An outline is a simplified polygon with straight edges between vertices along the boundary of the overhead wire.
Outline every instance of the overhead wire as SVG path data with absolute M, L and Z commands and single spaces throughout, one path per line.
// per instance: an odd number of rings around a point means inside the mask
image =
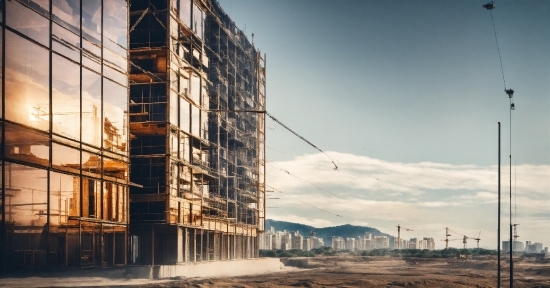
M 506 85 L 505 77 L 504 74 L 502 61 L 501 54 L 499 46 L 497 34 L 495 26 L 494 19 L 492 11 L 494 9 L 488 9 L 490 12 L 492 22 L 494 33 L 499 58 L 502 76 L 504 88 L 505 92 L 507 90 Z
M 293 198 L 303 203 L 319 210 L 332 215 L 339 217 L 343 217 L 343 216 L 329 211 L 318 207 L 314 205 L 300 199 L 299 198 L 286 193 L 274 187 L 267 184 L 265 185 L 277 192 L 284 194 Z
M 334 170 L 338 170 L 338 167 L 332 158 L 325 152 L 312 143 L 296 132 L 284 124 L 268 112 L 266 110 L 266 115 L 270 117 L 272 120 L 276 122 L 283 127 L 293 134 L 301 139 L 317 150 L 326 155 L 331 161 L 335 168 L 334 169 Z
M 344 199 L 345 198 L 332 192 L 323 188 L 308 181 L 292 173 L 287 170 L 276 164 L 272 161 L 269 161 L 268 164 L 269 165 L 274 168 L 293 177 L 297 179 L 303 183 L 307 184 L 317 189 L 317 190 L 326 192 L 334 196 Z M 276 166 L 274 165 L 278 166 L 280 167 L 275 167 Z

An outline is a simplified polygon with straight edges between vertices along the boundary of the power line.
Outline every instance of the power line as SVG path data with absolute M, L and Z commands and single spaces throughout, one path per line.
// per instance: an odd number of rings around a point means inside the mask
M 345 199 L 344 198 L 332 192 L 314 184 L 309 182 L 306 180 L 292 173 L 291 173 L 287 170 L 282 168 L 281 166 L 277 165 L 279 168 L 274 166 L 272 161 L 269 161 L 268 164 L 272 167 L 297 179 L 304 183 L 305 183 L 317 189 L 318 190 L 323 191 L 340 198 L 343 199 Z
M 322 211 L 329 214 L 339 217 L 343 217 L 341 215 L 333 213 L 329 211 L 318 207 L 314 205 L 304 201 L 300 199 L 289 194 L 287 194 L 282 191 L 271 186 L 266 184 L 266 186 L 282 194 L 284 194 L 293 198 L 305 204 Z
M 276 118 L 268 112 L 266 110 L 266 113 L 271 119 L 279 124 L 293 134 L 301 139 L 307 143 L 311 146 L 327 156 L 331 161 L 335 168 L 334 169 L 334 170 L 338 170 L 338 166 L 336 165 L 334 161 L 329 155 L 319 148 L 299 134 L 291 129 L 287 126 L 281 122 Z

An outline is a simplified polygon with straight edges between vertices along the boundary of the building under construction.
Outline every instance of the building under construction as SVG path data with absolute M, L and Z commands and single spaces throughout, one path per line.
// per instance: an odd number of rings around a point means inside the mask
M 260 235 L 264 231 L 265 190 L 265 59 L 222 9 L 217 1 L 203 0 L 132 0 L 130 4 L 130 93 L 129 116 L 131 168 L 130 179 L 142 187 L 130 187 L 130 211 L 131 237 L 130 262 L 134 264 L 153 265 L 233 259 L 258 258 Z
M 205 0 L 13 0 L 0 2 L 1 94 L 0 111 L 1 143 L 0 166 L 0 271 L 47 267 L 123 266 L 129 264 L 155 265 L 258 257 L 258 239 L 264 229 L 265 169 L 265 59 L 215 1 Z

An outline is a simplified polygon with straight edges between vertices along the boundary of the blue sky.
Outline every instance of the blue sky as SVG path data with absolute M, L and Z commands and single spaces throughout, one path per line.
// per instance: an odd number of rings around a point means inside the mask
M 483 1 L 303 1 L 220 0 L 222 7 L 249 37 L 254 33 L 254 43 L 267 57 L 267 109 L 280 120 L 328 153 L 341 164 L 339 171 L 331 170 L 330 160 L 271 120 L 267 134 L 268 184 L 288 194 L 269 201 L 268 217 L 322 226 L 350 223 L 369 225 L 393 234 L 397 223 L 416 230 L 410 237 L 430 236 L 442 239 L 446 225 L 469 236 L 482 229 L 481 246 L 489 247 L 496 242 L 497 122 L 502 122 L 502 162 L 507 165 L 509 150 L 509 101 L 505 93 L 490 12 L 481 8 Z M 512 155 L 517 167 L 516 189 L 520 240 L 538 241 L 550 246 L 550 76 L 550 1 L 495 1 L 494 17 L 507 87 L 515 90 L 514 102 L 517 108 L 512 115 Z M 502 167 L 503 210 L 507 210 L 509 187 L 508 167 Z M 280 167 L 343 198 L 335 197 L 274 168 Z M 292 196 L 338 214 L 350 214 L 347 218 L 334 216 L 297 201 Z M 507 213 L 503 218 L 503 229 L 507 229 Z

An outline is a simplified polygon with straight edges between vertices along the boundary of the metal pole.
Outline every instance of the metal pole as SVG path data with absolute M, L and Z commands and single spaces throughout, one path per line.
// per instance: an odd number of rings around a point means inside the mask
M 510 179 L 509 184 L 510 182 L 510 201 L 509 208 L 510 216 L 509 214 L 510 220 L 510 225 L 509 229 L 510 241 L 510 288 L 514 287 L 513 286 L 513 247 L 512 226 L 512 182 L 511 178 L 512 168 L 511 170 L 512 164 L 511 146 L 512 142 L 511 139 L 512 139 L 511 135 L 512 129 L 512 118 L 511 120 L 512 112 L 512 105 L 511 96 L 510 99 L 510 107 L 509 105 L 510 113 L 510 154 L 509 158 L 510 162 L 509 171 Z
M 498 122 L 498 218 L 497 241 L 497 255 L 498 259 L 497 264 L 498 262 L 497 275 L 497 287 L 500 288 L 501 286 L 501 258 L 501 242 L 500 238 L 501 216 L 501 163 L 501 124 L 502 123 Z

